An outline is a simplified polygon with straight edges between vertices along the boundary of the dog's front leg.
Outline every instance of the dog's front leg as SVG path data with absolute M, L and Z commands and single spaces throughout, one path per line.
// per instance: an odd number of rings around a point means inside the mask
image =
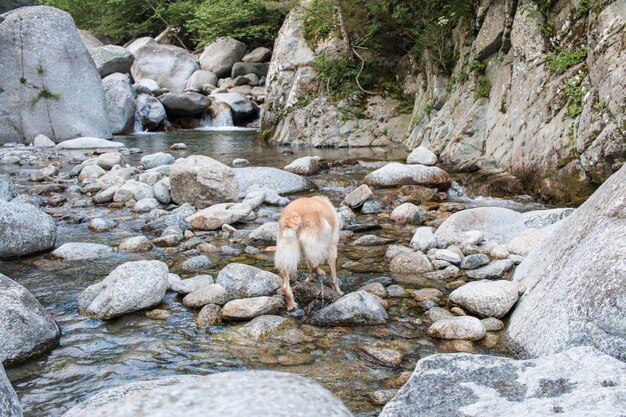
M 287 308 L 290 311 L 298 309 L 298 305 L 295 303 L 293 293 L 290 284 L 289 277 L 289 273 L 282 273 L 283 283 L 283 288 L 285 300 L 286 300 Z

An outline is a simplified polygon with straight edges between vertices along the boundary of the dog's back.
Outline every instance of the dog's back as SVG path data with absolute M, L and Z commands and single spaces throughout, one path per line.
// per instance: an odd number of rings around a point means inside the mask
M 300 198 L 290 203 L 280 216 L 277 241 L 277 251 L 275 255 L 275 266 L 280 272 L 291 273 L 296 273 L 301 254 L 303 254 L 308 263 L 317 266 L 326 260 L 330 249 L 335 251 L 339 238 L 340 220 L 332 204 L 325 196 L 315 196 L 308 198 Z

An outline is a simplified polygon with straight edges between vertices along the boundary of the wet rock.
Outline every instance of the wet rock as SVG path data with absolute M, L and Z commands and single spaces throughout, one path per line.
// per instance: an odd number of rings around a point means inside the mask
M 285 304 L 282 296 L 274 296 L 272 297 L 264 296 L 256 297 L 241 299 L 237 299 L 227 302 L 222 309 L 222 316 L 224 319 L 245 320 L 264 315 L 271 314 L 275 314 L 285 307 Z
M 16 197 L 17 193 L 15 185 L 11 179 L 6 175 L 0 175 L 0 201 L 10 201 Z
M 171 150 L 180 151 L 188 150 L 189 149 L 187 145 L 184 143 L 174 143 L 176 144 L 172 144 L 170 148 Z
M 208 257 L 203 255 L 199 255 L 190 258 L 184 261 L 181 265 L 181 269 L 187 272 L 200 272 L 205 270 L 209 268 L 212 264 Z
M 186 307 L 193 308 L 200 308 L 209 304 L 223 305 L 228 302 L 229 298 L 227 293 L 223 286 L 211 283 L 203 285 L 199 288 L 187 294 L 183 299 L 183 303 Z
M 132 133 L 134 124 L 135 112 L 136 105 L 135 100 L 135 95 L 132 89 L 129 76 L 122 73 L 112 73 L 104 78 L 102 81 L 104 89 L 108 120 L 113 134 Z
M 185 92 L 183 93 L 170 93 L 159 96 L 158 98 L 163 105 L 169 117 L 171 118 L 187 116 L 195 116 L 200 115 L 208 109 L 211 103 L 209 98 L 201 94 L 193 92 Z
M 201 327 L 207 327 L 215 325 L 220 324 L 222 319 L 221 311 L 222 309 L 219 305 L 213 304 L 208 304 L 203 307 L 196 318 L 195 321 L 196 326 Z
M 192 75 L 187 82 L 186 86 L 185 91 L 191 91 L 198 92 L 202 91 L 203 87 L 207 84 L 214 86 L 218 83 L 218 76 L 210 71 L 202 70 L 196 70 Z
M 284 170 L 295 174 L 308 176 L 317 174 L 320 170 L 318 163 L 320 157 L 306 156 L 295 160 L 283 168 Z
M 420 224 L 424 219 L 427 211 L 423 208 L 407 202 L 400 205 L 393 210 L 390 215 L 390 219 L 398 223 L 403 224 Z
M 435 354 L 419 361 L 409 381 L 384 408 L 379 417 L 407 417 L 421 415 L 442 415 L 440 410 L 446 410 L 445 415 L 458 415 L 470 413 L 474 415 L 519 415 L 539 417 L 561 413 L 576 415 L 602 416 L 621 415 L 623 408 L 624 387 L 618 382 L 626 376 L 626 364 L 589 347 L 578 347 L 561 353 L 532 360 L 521 361 L 497 356 L 466 354 Z
M 393 368 L 399 366 L 404 359 L 404 353 L 398 349 L 365 345 L 359 348 L 360 353 L 362 357 L 367 360 L 387 367 Z
M 493 261 L 487 265 L 473 270 L 468 270 L 466 273 L 469 278 L 477 280 L 501 278 L 506 272 L 513 268 L 514 262 L 508 259 L 501 260 L 497 260 Z
M 148 155 L 142 157 L 140 162 L 146 170 L 156 168 L 165 165 L 171 165 L 175 163 L 175 158 L 170 154 L 160 152 L 152 154 Z
M 411 152 L 407 158 L 407 164 L 418 164 L 422 165 L 431 166 L 436 164 L 438 159 L 434 153 L 424 146 L 420 145 Z
M 127 180 L 115 193 L 113 199 L 114 202 L 127 202 L 131 200 L 139 201 L 143 199 L 149 198 L 153 198 L 154 195 L 152 187 L 144 183 L 133 180 Z
M 221 229 L 224 224 L 228 224 L 235 223 L 243 219 L 251 213 L 252 209 L 250 206 L 240 203 L 225 203 L 221 204 L 217 204 L 202 210 L 186 218 L 186 221 L 192 226 L 194 230 L 203 230 L 208 231 Z
M 491 317 L 500 318 L 504 317 L 518 300 L 518 292 L 517 285 L 509 281 L 502 280 L 496 281 L 482 280 L 468 283 L 457 289 L 452 292 L 449 297 L 449 302 L 460 305 L 464 309 L 481 317 Z
M 180 294 L 188 294 L 214 283 L 213 278 L 209 275 L 198 275 L 198 276 L 173 283 L 170 287 L 171 290 L 176 292 Z
M 60 150 L 93 149 L 97 149 L 120 148 L 125 146 L 122 143 L 94 137 L 80 137 L 73 139 L 64 141 L 57 144 L 55 148 Z
M 90 49 L 89 52 L 96 65 L 98 72 L 102 78 L 114 73 L 118 73 L 125 74 L 129 72 L 134 60 L 134 55 L 125 48 L 114 45 L 106 45 Z
M 189 203 L 198 209 L 202 209 L 215 204 L 236 200 L 240 188 L 233 169 L 211 158 L 198 155 L 194 155 L 180 160 L 172 165 L 170 177 L 170 194 L 173 201 L 178 204 Z
M 439 307 L 432 307 L 425 312 L 421 317 L 422 321 L 427 324 L 431 324 L 444 319 L 450 319 L 455 317 L 455 315 L 446 309 Z
M 5 202 L 0 199 L 0 259 L 29 255 L 47 250 L 53 248 L 56 240 L 56 224 L 54 219 L 33 205 L 10 202 Z
M 437 302 L 443 297 L 443 293 L 439 290 L 435 288 L 423 288 L 418 290 L 414 290 L 412 293 L 413 298 L 418 302 L 422 301 L 431 300 Z
M 98 283 L 90 286 L 81 293 L 78 299 L 78 308 L 80 313 L 85 316 L 101 320 L 107 320 L 131 312 L 142 310 L 159 304 L 162 300 L 168 286 L 168 266 L 161 261 L 136 261 L 123 264 L 114 269 L 105 279 Z
M 0 362 L 6 365 L 26 360 L 47 351 L 57 343 L 61 334 L 58 325 L 30 292 L 25 288 L 4 275 L 0 273 Z M 0 397 L 0 411 L 4 410 L 2 397 Z M 4 374 L 0 364 L 0 376 Z M 0 382 L 0 393 L 4 392 Z
M 264 315 L 255 318 L 245 325 L 238 329 L 238 332 L 255 341 L 261 341 L 271 334 L 285 327 L 289 324 L 289 320 L 284 317 L 272 315 Z
M 414 251 L 410 248 L 400 245 L 389 245 L 385 253 L 385 259 L 390 261 L 394 258 L 401 253 L 410 253 Z
M 504 323 L 500 320 L 496 318 L 492 317 L 488 317 L 481 320 L 484 326 L 486 331 L 489 332 L 499 331 L 504 329 Z
M 159 309 L 155 309 L 146 312 L 146 317 L 153 320 L 166 320 L 170 317 L 171 317 L 172 313 L 166 310 Z
M 487 331 L 485 338 L 483 338 L 480 342 L 481 346 L 485 348 L 490 349 L 496 347 L 500 339 L 500 335 L 498 333 L 488 332 Z
M 260 77 L 266 76 L 269 68 L 269 64 L 265 63 L 254 63 L 238 62 L 233 65 L 231 75 L 232 78 L 235 78 L 239 76 L 244 76 L 247 74 L 254 74 Z
M 475 269 L 488 264 L 490 261 L 488 256 L 483 254 L 473 254 L 465 257 L 460 265 L 461 269 L 468 270 Z
M 484 326 L 480 320 L 474 317 L 468 316 L 453 317 L 439 320 L 433 323 L 429 328 L 427 332 L 428 336 L 436 338 L 446 339 L 463 340 L 476 341 L 482 339 L 485 335 L 485 330 Z
M 112 248 L 106 245 L 92 243 L 70 242 L 62 245 L 51 253 L 52 256 L 58 258 L 69 261 L 95 259 L 112 254 L 114 252 Z
M 282 279 L 277 275 L 267 271 L 248 265 L 236 263 L 231 263 L 222 269 L 218 275 L 216 283 L 222 285 L 226 290 L 230 298 L 239 298 L 265 296 L 274 294 L 278 288 L 282 287 Z
M 234 64 L 241 61 L 244 56 L 247 49 L 246 45 L 232 38 L 220 38 L 207 45 L 204 50 L 199 59 L 200 65 L 203 70 L 210 71 L 214 73 L 217 77 L 223 77 L 229 75 Z
M 138 253 L 143 252 L 147 252 L 152 250 L 152 244 L 149 239 L 144 236 L 136 236 L 127 239 L 122 242 L 119 247 L 119 251 Z
M 234 168 L 241 195 L 246 195 L 252 185 L 256 185 L 274 190 L 279 194 L 286 194 L 305 191 L 315 188 L 315 185 L 307 179 L 301 176 L 275 168 L 267 167 L 248 167 L 244 168 Z
M 98 232 L 100 233 L 109 231 L 117 227 L 117 223 L 112 220 L 104 218 L 93 218 L 88 225 L 88 229 L 93 232 Z
M 253 120 L 258 116 L 259 110 L 255 103 L 245 95 L 233 92 L 234 93 L 213 93 L 211 96 L 215 103 L 224 103 L 228 105 L 232 116 L 233 122 L 238 123 L 244 123 Z
M 318 300 L 326 304 L 331 303 L 337 300 L 341 297 L 335 290 L 323 284 L 315 282 L 302 281 L 295 284 L 292 288 L 296 302 L 304 306 L 310 305 L 313 301 Z
M 444 221 L 434 234 L 440 247 L 446 247 L 452 244 L 461 244 L 466 242 L 472 238 L 471 232 L 477 231 L 483 234 L 484 240 L 497 243 L 507 243 L 517 235 L 526 229 L 524 220 L 521 214 L 509 209 L 498 207 L 481 207 L 465 210 L 455 213 Z
M 125 160 L 122 154 L 118 152 L 109 152 L 101 154 L 97 157 L 94 164 L 105 170 L 111 170 L 115 165 L 119 165 L 123 166 L 125 164 Z
M 388 297 L 395 298 L 403 298 L 408 296 L 408 294 L 406 290 L 402 287 L 398 285 L 391 285 L 386 288 L 386 289 L 388 296 Z
M 526 290 L 512 314 L 506 333 L 504 347 L 524 355 L 537 356 L 549 354 L 580 345 L 591 345 L 621 360 L 626 360 L 626 323 L 623 319 L 626 311 L 626 294 L 624 287 L 626 280 L 626 221 L 626 168 L 622 168 L 612 176 L 582 205 L 560 223 L 552 234 L 518 266 L 513 279 L 514 283 L 523 285 Z
M 248 238 L 250 242 L 266 244 L 270 245 L 276 243 L 277 236 L 278 232 L 278 222 L 269 222 L 264 224 L 257 228 L 248 235 Z
M 434 256 L 436 259 L 445 261 L 455 265 L 460 265 L 461 261 L 461 257 L 455 252 L 447 249 L 439 249 L 435 251 Z
M 150 79 L 155 81 L 161 88 L 165 88 L 170 91 L 176 93 L 184 91 L 187 81 L 195 71 L 199 69 L 195 59 L 187 50 L 171 45 L 165 45 L 152 42 L 145 45 L 134 52 L 135 60 L 130 71 L 134 80 Z
M 374 214 L 382 212 L 382 207 L 381 203 L 377 200 L 373 199 L 368 199 L 370 200 L 365 201 L 361 207 L 361 213 L 366 214 Z
M 410 243 L 410 247 L 415 250 L 425 252 L 432 248 L 436 247 L 437 242 L 436 241 L 434 233 L 434 228 L 430 227 L 420 227 L 416 229 Z
M 313 324 L 324 325 L 371 325 L 382 324 L 386 322 L 388 318 L 388 314 L 382 306 L 376 296 L 363 291 L 358 291 L 348 294 L 326 307 L 313 313 L 307 320 Z
M 68 411 L 64 417 L 101 416 L 136 417 L 138 413 L 155 417 L 170 417 L 176 415 L 215 417 L 221 416 L 238 417 L 254 416 L 259 417 L 352 417 L 352 413 L 331 393 L 320 385 L 297 375 L 267 371 L 239 371 L 203 376 L 170 377 L 149 381 L 136 382 L 100 393 Z
M 409 253 L 401 253 L 394 258 L 393 259 L 390 264 L 390 271 L 394 273 L 412 274 L 416 274 L 433 271 L 433 267 L 427 257 L 422 252 L 411 252 Z
M 141 122 L 141 126 L 145 129 L 155 129 L 167 118 L 167 114 L 163 105 L 157 98 L 147 94 L 138 94 L 136 100 L 136 114 Z
M 375 235 L 364 235 L 352 242 L 353 245 L 358 246 L 373 246 L 382 245 L 393 241 L 392 239 L 380 237 Z
M 373 193 L 369 186 L 363 184 L 347 195 L 344 199 L 342 203 L 350 208 L 354 209 L 359 207 L 366 201 L 373 196 Z
M 142 213 L 146 213 L 151 211 L 156 208 L 159 207 L 160 204 L 158 200 L 154 198 L 145 198 L 135 203 L 132 210 L 136 212 Z
M 0 415 L 7 417 L 23 417 L 22 407 L 16 394 L 8 379 L 1 363 L 0 364 Z
M 358 291 L 365 291 L 374 295 L 381 298 L 385 298 L 388 296 L 387 292 L 382 283 L 370 283 L 365 285 L 364 285 L 357 290 Z
M 421 165 L 406 165 L 399 163 L 392 162 L 376 170 L 365 176 L 364 183 L 372 186 L 383 187 L 392 187 L 404 185 L 418 185 L 440 187 L 445 187 L 449 185 L 451 181 L 449 175 L 440 168 Z
M 160 180 L 154 184 L 153 189 L 154 195 L 157 200 L 162 204 L 171 204 L 170 187 L 170 179 L 167 177 Z
M 546 227 L 556 223 L 564 219 L 573 213 L 575 209 L 569 208 L 557 208 L 558 209 L 528 211 L 522 214 L 526 227 L 538 229 Z
M 92 178 L 98 178 L 106 174 L 105 170 L 97 165 L 89 165 L 84 167 L 83 168 L 78 177 L 79 181 L 83 182 L 87 179 Z

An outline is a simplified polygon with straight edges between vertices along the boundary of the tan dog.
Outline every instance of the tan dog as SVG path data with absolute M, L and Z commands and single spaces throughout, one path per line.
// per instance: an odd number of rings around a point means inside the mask
M 286 206 L 280 217 L 277 240 L 277 248 L 275 256 L 275 265 L 283 279 L 283 288 L 288 310 L 294 310 L 298 308 L 293 296 L 289 281 L 290 275 L 297 271 L 301 256 L 303 254 L 308 266 L 308 281 L 313 281 L 314 275 L 325 276 L 324 271 L 318 266 L 326 260 L 330 268 L 333 288 L 341 295 L 342 293 L 338 285 L 336 271 L 337 247 L 341 222 L 333 206 L 327 197 L 317 196 L 308 198 L 299 198 Z

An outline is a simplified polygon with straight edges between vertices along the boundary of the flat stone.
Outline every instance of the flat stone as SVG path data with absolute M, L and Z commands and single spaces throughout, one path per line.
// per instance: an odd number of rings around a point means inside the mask
M 226 291 L 222 285 L 210 283 L 212 284 L 207 284 L 187 294 L 183 299 L 183 303 L 186 307 L 195 308 L 200 308 L 209 304 L 223 305 L 228 302 L 229 298 Z
M 382 306 L 377 297 L 364 291 L 358 291 L 348 294 L 326 307 L 316 312 L 307 320 L 314 324 L 325 325 L 371 325 L 382 324 L 386 322 L 388 318 L 388 314 Z
M 147 252 L 151 250 L 153 246 L 149 239 L 144 236 L 136 236 L 127 239 L 122 242 L 119 247 L 120 251 L 137 253 L 142 252 Z
M 180 294 L 188 294 L 214 283 L 214 281 L 211 275 L 198 275 L 194 277 L 173 283 L 170 287 L 171 290 Z
M 289 324 L 289 320 L 284 317 L 272 315 L 264 315 L 255 318 L 245 325 L 238 329 L 238 332 L 251 339 L 257 341 L 262 341 L 267 336 L 285 327 Z
M 561 414 L 575 416 L 619 416 L 623 414 L 626 391 L 623 382 L 626 377 L 626 364 L 589 347 L 578 347 L 560 353 L 531 360 L 516 360 L 498 356 L 467 354 L 437 354 L 429 356 L 419 361 L 410 379 L 384 408 L 379 417 L 448 416 L 517 416 L 542 417 Z
M 95 259 L 110 255 L 114 252 L 112 248 L 106 245 L 92 243 L 70 242 L 62 245 L 51 253 L 51 255 L 57 258 L 70 261 Z
M 420 227 L 416 229 L 416 230 L 411 240 L 410 245 L 411 248 L 418 251 L 425 252 L 432 248 L 436 247 L 437 242 L 436 241 L 434 233 L 434 228 L 430 227 Z
M 271 297 L 265 296 L 232 300 L 225 304 L 222 310 L 222 317 L 226 319 L 245 320 L 251 319 L 255 317 L 270 314 L 277 314 L 285 305 L 282 296 L 275 296 Z
M 429 328 L 427 332 L 428 336 L 436 338 L 475 341 L 482 339 L 485 335 L 485 330 L 484 326 L 480 320 L 474 317 L 468 316 L 453 317 L 455 318 L 442 319 L 433 323 Z
M 116 148 L 120 148 L 125 146 L 123 143 L 111 141 L 105 139 L 90 137 L 82 137 L 78 138 L 64 141 L 56 145 L 56 149 L 63 149 L 67 150 L 78 149 L 97 149 Z
M 461 269 L 468 270 L 475 269 L 488 264 L 490 261 L 488 256 L 484 254 L 473 254 L 466 256 L 463 260 L 460 265 Z
M 398 349 L 365 345 L 359 348 L 361 355 L 367 360 L 384 366 L 393 368 L 399 366 L 404 359 L 404 353 Z
M 221 306 L 214 304 L 208 304 L 203 307 L 196 318 L 195 322 L 196 326 L 201 327 L 206 327 L 214 325 L 221 323 Z
M 449 297 L 449 302 L 456 304 L 468 311 L 481 317 L 490 317 L 501 318 L 505 316 L 517 301 L 519 297 L 517 285 L 509 281 L 503 280 L 494 281 L 486 280 L 482 280 L 468 283 L 453 291 Z
M 277 275 L 267 271 L 248 265 L 236 263 L 231 263 L 222 269 L 218 275 L 216 283 L 222 285 L 226 290 L 230 298 L 242 298 L 249 297 L 268 296 L 274 294 L 278 288 L 282 287 L 282 279 Z
M 479 268 L 467 271 L 466 273 L 468 277 L 476 280 L 501 278 L 506 272 L 513 268 L 514 262 L 508 259 L 501 260 L 497 260 L 493 261 L 487 265 Z
M 140 415 L 155 417 L 169 417 L 183 415 L 190 417 L 251 417 L 353 417 L 352 413 L 329 391 L 318 384 L 298 375 L 268 371 L 237 371 L 201 376 L 185 376 L 169 377 L 148 381 L 135 382 L 100 393 L 74 407 L 64 414 L 64 417 L 103 417 L 107 416 L 124 417 L 136 417 Z
M 438 167 L 431 167 L 423 165 L 408 165 L 392 162 L 376 170 L 365 176 L 364 183 L 369 185 L 381 187 L 392 187 L 406 185 L 418 185 L 440 187 L 446 187 L 450 185 L 451 180 L 448 174 Z
M 415 274 L 423 273 L 432 271 L 433 267 L 427 257 L 422 252 L 408 252 L 398 254 L 391 262 L 390 267 L 390 271 L 394 273 Z

